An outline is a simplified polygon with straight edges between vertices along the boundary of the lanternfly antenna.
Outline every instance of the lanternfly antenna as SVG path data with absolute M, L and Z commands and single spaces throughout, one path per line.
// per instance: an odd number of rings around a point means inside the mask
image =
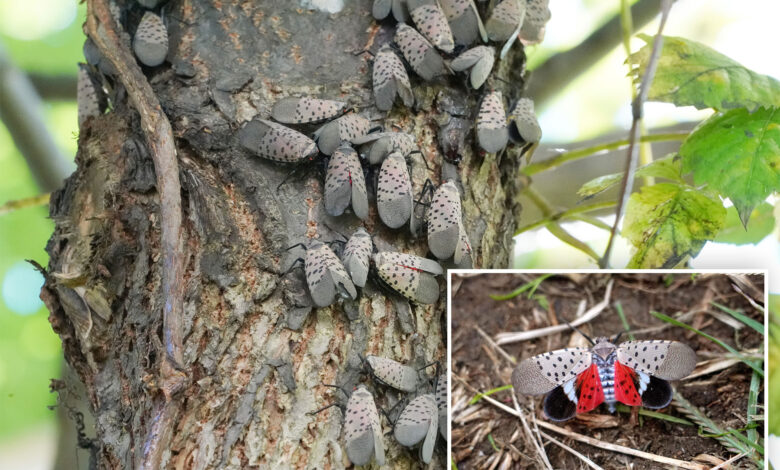
M 565 322 L 571 329 L 577 332 L 587 339 L 591 344 L 595 346 L 595 342 L 587 335 L 583 332 L 568 322 Z

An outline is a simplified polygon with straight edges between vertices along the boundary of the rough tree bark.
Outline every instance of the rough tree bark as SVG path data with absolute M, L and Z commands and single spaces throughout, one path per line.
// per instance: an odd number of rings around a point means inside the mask
M 284 251 L 289 246 L 312 239 L 333 240 L 352 233 L 362 223 L 352 216 L 328 217 L 322 205 L 323 178 L 315 171 L 277 187 L 290 168 L 256 158 L 239 147 L 235 131 L 256 114 L 267 116 L 272 103 L 283 96 L 303 94 L 345 99 L 359 108 L 372 104 L 369 58 L 356 52 L 381 46 L 392 39 L 394 24 L 373 21 L 370 0 L 350 2 L 337 15 L 303 8 L 296 2 L 272 2 L 186 0 L 171 2 L 166 9 L 171 48 L 166 65 L 143 70 L 171 124 L 175 140 L 182 196 L 183 234 L 179 257 L 184 261 L 183 368 L 186 377 L 181 390 L 166 401 L 160 371 L 166 356 L 162 327 L 163 306 L 160 207 L 154 168 L 137 109 L 121 90 L 111 112 L 87 121 L 79 133 L 78 169 L 52 197 L 50 213 L 57 226 L 47 248 L 51 258 L 42 295 L 50 310 L 50 321 L 62 340 L 66 359 L 83 383 L 96 421 L 93 447 L 99 468 L 130 468 L 145 464 L 151 441 L 161 446 L 160 465 L 167 468 L 341 468 L 348 464 L 341 442 L 341 413 L 335 408 L 312 417 L 308 413 L 341 397 L 321 383 L 352 385 L 361 380 L 359 354 L 378 354 L 420 366 L 432 360 L 445 360 L 445 281 L 438 305 L 425 307 L 398 300 L 368 282 L 358 301 L 312 310 L 301 273 L 281 274 L 300 253 Z M 442 174 L 457 177 L 462 185 L 465 224 L 474 248 L 475 267 L 507 267 L 512 253 L 511 237 L 518 213 L 517 149 L 498 157 L 473 153 L 473 120 L 480 94 L 466 88 L 466 78 L 458 76 L 432 83 L 414 82 L 417 105 L 412 111 L 397 106 L 381 124 L 400 127 L 416 135 L 423 154 L 413 165 L 414 188 L 419 193 L 427 177 L 439 184 Z M 391 231 L 381 224 L 374 209 L 365 225 L 379 248 L 427 255 L 426 238 L 412 239 L 407 230 Z M 507 81 L 492 84 L 510 98 L 520 94 L 525 57 L 518 44 L 493 72 Z M 413 452 L 397 446 L 389 435 L 384 439 L 392 469 L 419 466 Z M 126 15 L 125 25 L 131 33 L 141 16 L 136 2 L 118 2 Z M 462 155 L 457 167 L 443 162 L 443 146 Z M 391 392 L 380 394 L 379 405 L 388 408 L 399 396 Z M 149 438 L 154 432 L 163 434 L 157 442 Z M 444 468 L 442 453 L 434 466 Z

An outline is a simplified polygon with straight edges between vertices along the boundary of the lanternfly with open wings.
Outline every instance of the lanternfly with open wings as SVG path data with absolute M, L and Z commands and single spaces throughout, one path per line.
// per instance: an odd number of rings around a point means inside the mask
M 689 375 L 696 365 L 696 355 L 690 347 L 680 342 L 659 340 L 625 342 L 617 346 L 607 338 L 597 338 L 592 348 L 570 348 L 553 351 L 526 359 L 513 371 L 512 380 L 515 392 L 528 395 L 547 394 L 544 400 L 543 409 L 547 418 L 554 421 L 563 421 L 592 410 L 604 402 L 612 413 L 617 402 L 632 406 L 641 406 L 654 409 L 663 408 L 670 403 L 673 393 L 668 381 L 681 379 Z

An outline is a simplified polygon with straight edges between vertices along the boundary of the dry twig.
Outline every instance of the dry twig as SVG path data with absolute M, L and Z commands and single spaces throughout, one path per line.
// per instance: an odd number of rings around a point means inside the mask
M 523 341 L 564 331 L 569 330 L 569 325 L 556 325 L 523 332 L 504 332 L 496 334 L 496 343 L 499 345 Z M 570 324 L 575 327 L 590 321 L 597 317 L 610 303 L 611 292 L 613 284 L 613 280 L 611 278 L 607 285 L 604 298 L 600 303 L 596 305 L 573 321 Z

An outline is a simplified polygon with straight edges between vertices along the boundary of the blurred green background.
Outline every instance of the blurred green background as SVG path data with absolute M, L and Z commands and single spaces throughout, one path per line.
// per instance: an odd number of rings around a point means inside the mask
M 50 469 L 56 452 L 57 414 L 46 407 L 55 403 L 55 395 L 49 392 L 49 380 L 60 375 L 61 355 L 59 340 L 48 324 L 47 313 L 37 295 L 43 279 L 25 260 L 30 258 L 45 266 L 48 260 L 44 248 L 53 227 L 46 207 L 38 206 L 0 215 L 0 469 Z M 709 0 L 681 0 L 674 5 L 665 34 L 678 35 L 702 42 L 759 72 L 780 78 L 780 63 L 774 50 L 780 39 L 775 23 L 780 16 L 780 2 L 769 0 Z M 82 60 L 84 6 L 73 0 L 0 0 L 0 46 L 18 68 L 35 77 L 76 79 L 76 63 Z M 624 132 L 630 124 L 630 90 L 623 48 L 618 46 L 537 110 L 544 132 L 543 145 L 549 149 L 613 132 Z M 550 0 L 553 15 L 543 44 L 527 49 L 530 69 L 536 67 L 549 57 L 574 46 L 619 10 L 619 0 Z M 771 290 L 780 293 L 780 256 L 776 229 L 760 243 L 740 246 L 709 243 L 692 265 L 702 267 L 765 267 L 777 274 Z M 516 267 L 589 267 L 587 258 L 540 230 L 523 234 L 517 241 Z M 0 204 L 40 194 L 27 165 L 4 125 L 0 125 Z M 77 148 L 77 129 L 75 87 L 69 100 L 45 100 L 43 111 L 48 129 L 63 154 L 72 161 Z M 647 128 L 703 119 L 708 113 L 650 102 L 646 107 Z M 775 369 L 780 358 L 779 337 L 771 335 L 770 368 Z M 590 226 L 573 224 L 566 229 L 584 234 L 593 230 Z M 773 390 L 780 386 L 778 374 L 769 374 Z M 598 246 L 604 233 L 593 232 L 594 246 Z M 658 25 L 654 20 L 643 31 L 653 33 Z M 774 312 L 780 312 L 780 297 L 774 297 Z M 780 431 L 780 422 L 771 419 L 771 428 Z

